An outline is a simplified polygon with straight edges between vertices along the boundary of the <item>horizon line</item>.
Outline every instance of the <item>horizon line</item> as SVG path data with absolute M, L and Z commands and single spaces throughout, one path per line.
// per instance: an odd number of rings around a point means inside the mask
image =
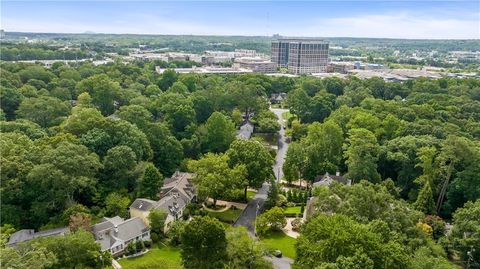
M 97 32 L 93 31 L 77 32 L 39 32 L 31 31 L 33 32 L 17 31 L 7 31 L 3 29 L 5 33 L 26 34 L 55 34 L 78 35 L 126 35 L 149 36 L 188 36 L 211 37 L 249 37 L 272 38 L 277 34 L 271 35 L 258 35 L 218 34 L 189 34 L 181 33 L 177 34 L 145 33 L 117 33 Z M 479 40 L 480 42 L 480 38 L 409 38 L 387 37 L 375 37 L 353 36 L 285 36 L 278 34 L 279 36 L 281 38 L 318 38 L 333 39 L 338 38 L 367 39 L 379 39 L 402 40 Z

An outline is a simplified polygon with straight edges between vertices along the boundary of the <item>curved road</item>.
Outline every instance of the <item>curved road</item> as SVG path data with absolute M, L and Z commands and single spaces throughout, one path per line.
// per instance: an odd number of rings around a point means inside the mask
M 289 110 L 288 109 L 274 108 L 270 108 L 271 111 L 276 114 L 276 115 L 281 126 L 281 128 L 279 132 L 278 149 L 275 162 L 273 169 L 278 183 L 283 176 L 283 173 L 282 168 L 285 161 L 286 154 L 288 147 L 288 143 L 286 142 L 285 129 L 284 130 L 285 124 L 285 120 L 282 115 L 284 112 L 288 112 Z
M 264 183 L 253 198 L 248 204 L 235 223 L 234 226 L 245 226 L 249 232 L 250 236 L 255 237 L 255 220 L 258 213 L 262 211 L 264 203 L 267 198 L 268 191 L 270 186 L 268 183 Z M 283 176 L 282 166 L 284 162 L 288 146 L 285 135 L 284 122 L 282 115 L 283 113 L 288 111 L 288 109 L 284 109 L 270 108 L 271 111 L 275 113 L 281 126 L 279 133 L 278 148 L 275 163 L 272 167 L 278 183 Z M 293 262 L 293 260 L 287 257 L 278 258 L 274 257 L 267 257 L 267 259 L 271 260 L 275 269 L 290 269 Z

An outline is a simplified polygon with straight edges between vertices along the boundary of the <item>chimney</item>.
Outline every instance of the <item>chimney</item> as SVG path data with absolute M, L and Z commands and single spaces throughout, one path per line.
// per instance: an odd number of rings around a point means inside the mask
M 340 176 L 340 172 L 338 170 L 336 173 L 336 176 Z
M 117 234 L 119 230 L 118 231 L 118 226 L 116 225 L 114 225 L 114 233 Z

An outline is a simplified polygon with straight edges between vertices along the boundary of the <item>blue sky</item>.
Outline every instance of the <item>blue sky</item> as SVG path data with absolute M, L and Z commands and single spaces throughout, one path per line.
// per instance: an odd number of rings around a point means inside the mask
M 90 31 L 101 33 L 170 34 L 231 35 L 271 35 L 277 33 L 288 36 L 349 37 L 427 38 L 480 38 L 480 1 L 378 1 L 209 1 L 82 1 L 9 1 L 2 0 L 0 24 L 6 31 L 79 33 Z

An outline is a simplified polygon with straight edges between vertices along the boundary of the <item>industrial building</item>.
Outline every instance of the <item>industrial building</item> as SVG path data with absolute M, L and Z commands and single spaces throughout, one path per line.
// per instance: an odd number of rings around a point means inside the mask
M 306 74 L 327 72 L 327 67 L 329 59 L 329 45 L 328 41 L 313 39 L 279 39 L 272 42 L 271 51 L 272 53 L 271 58 L 272 62 L 276 63 L 278 67 L 284 67 L 288 68 L 289 72 L 295 74 Z

